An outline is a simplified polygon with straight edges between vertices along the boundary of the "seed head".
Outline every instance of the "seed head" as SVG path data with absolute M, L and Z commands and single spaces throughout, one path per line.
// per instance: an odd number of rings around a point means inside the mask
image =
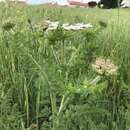
M 114 65 L 112 61 L 109 59 L 104 59 L 100 57 L 99 58 L 98 57 L 93 65 L 92 63 L 92 68 L 98 73 L 102 75 L 102 74 L 109 75 L 116 75 L 117 74 L 118 66 Z

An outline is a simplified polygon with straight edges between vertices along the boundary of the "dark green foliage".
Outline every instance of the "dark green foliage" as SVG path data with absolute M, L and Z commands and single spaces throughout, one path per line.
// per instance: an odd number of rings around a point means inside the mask
M 3 30 L 8 31 L 14 28 L 15 24 L 14 21 L 6 21 L 3 25 L 3 27 L 2 25 Z
M 104 8 L 114 8 L 118 7 L 118 2 L 120 5 L 121 1 L 122 0 L 101 0 L 100 4 L 103 4 L 104 6 Z

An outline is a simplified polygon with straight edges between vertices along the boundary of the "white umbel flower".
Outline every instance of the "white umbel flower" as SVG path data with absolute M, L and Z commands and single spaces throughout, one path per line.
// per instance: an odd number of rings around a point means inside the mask
M 87 24 L 81 23 L 77 23 L 73 24 L 65 23 L 64 24 L 63 23 L 61 27 L 65 30 L 70 31 L 68 30 L 72 30 L 76 31 L 85 29 L 94 27 L 89 23 Z M 45 27 L 47 27 L 47 31 L 52 31 L 57 29 L 60 23 L 58 22 L 60 21 L 56 21 L 54 22 L 49 20 L 45 20 L 47 21 L 44 21 L 44 25 L 48 25 Z
M 68 30 L 76 30 L 74 31 L 79 30 L 83 30 L 84 29 L 94 27 L 92 25 L 88 23 L 89 24 L 79 23 L 73 24 L 65 23 L 67 24 L 63 24 L 63 27 L 62 25 L 63 29 Z
M 58 28 L 59 24 L 59 22 L 58 21 L 54 22 L 47 20 L 46 23 L 48 23 L 48 27 L 47 31 L 49 31 L 56 30 Z

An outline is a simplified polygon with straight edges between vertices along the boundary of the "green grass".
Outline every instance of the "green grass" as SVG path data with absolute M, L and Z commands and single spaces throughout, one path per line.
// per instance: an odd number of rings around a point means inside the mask
M 0 130 L 23 130 L 30 127 L 34 123 L 38 125 L 37 130 L 129 130 L 130 125 L 129 124 L 130 120 L 129 116 L 130 110 L 129 99 L 130 101 L 130 30 L 130 20 L 129 13 L 130 9 L 120 9 L 118 14 L 118 9 L 110 9 L 108 10 L 95 8 L 93 9 L 71 8 L 63 7 L 31 6 L 7 5 L 1 4 L 0 7 Z M 45 19 L 49 19 L 53 21 L 59 20 L 62 23 L 68 22 L 72 23 L 79 22 L 92 23 L 94 27 L 91 29 L 75 32 L 67 32 L 59 28 L 55 31 L 47 34 L 41 29 L 34 29 L 35 24 L 42 23 Z M 98 75 L 91 67 L 97 57 L 102 57 L 111 59 L 119 68 L 117 76 Z M 106 27 L 101 26 L 100 24 L 106 25 Z

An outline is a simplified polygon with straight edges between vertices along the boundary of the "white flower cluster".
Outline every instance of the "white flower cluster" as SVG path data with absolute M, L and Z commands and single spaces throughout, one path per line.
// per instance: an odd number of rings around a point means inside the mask
M 76 30 L 74 31 L 79 30 L 80 30 L 93 27 L 90 23 L 86 24 L 82 23 L 79 23 L 73 24 L 66 23 L 62 25 L 62 27 L 63 29 L 68 31 L 71 30 Z M 44 21 L 48 24 L 47 32 L 48 31 L 56 30 L 58 28 L 59 24 L 59 22 L 58 21 L 54 22 L 47 20 L 48 21 Z
M 58 27 L 59 26 L 59 22 L 58 21 L 54 22 L 48 20 L 46 21 L 45 21 L 48 25 L 47 31 L 56 30 Z
M 67 23 L 65 25 L 64 23 L 62 27 L 66 30 L 76 30 L 74 31 L 79 30 L 80 30 L 93 27 L 90 23 L 86 24 L 82 23 L 71 24 Z
M 110 59 L 97 58 L 95 63 L 91 65 L 93 66 L 92 67 L 97 73 L 101 74 L 112 75 L 116 75 L 117 74 L 118 66 L 114 65 Z

